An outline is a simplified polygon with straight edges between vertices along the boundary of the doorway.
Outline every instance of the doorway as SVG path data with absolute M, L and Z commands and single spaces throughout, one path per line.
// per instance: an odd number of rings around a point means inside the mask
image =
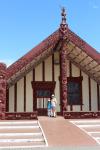
M 39 116 L 46 116 L 47 114 L 47 103 L 49 97 L 50 99 L 53 92 L 54 94 L 55 86 L 56 82 L 54 81 L 32 81 L 33 95 L 33 110 L 37 111 Z
M 37 100 L 37 107 L 38 115 L 41 116 L 46 116 L 47 114 L 47 104 L 48 98 L 37 98 L 36 102 Z

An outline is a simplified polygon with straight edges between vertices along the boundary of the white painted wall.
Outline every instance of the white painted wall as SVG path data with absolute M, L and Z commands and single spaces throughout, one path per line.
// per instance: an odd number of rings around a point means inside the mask
M 32 76 L 32 71 L 30 72 L 26 75 L 26 112 L 32 112 L 33 110 L 33 92 L 31 82 L 33 79 L 32 78 L 33 74 Z
M 80 105 L 73 105 L 73 111 L 78 112 L 80 111 Z
M 57 100 L 57 111 L 60 112 L 60 86 L 59 82 L 60 70 L 60 62 L 59 57 L 60 59 L 59 54 L 59 52 L 55 52 L 54 55 L 54 78 L 56 82 L 55 92 L 55 96 Z M 55 64 L 55 62 L 58 62 L 58 64 Z
M 89 91 L 88 80 L 88 76 L 84 73 L 82 72 L 83 79 L 82 84 L 82 90 L 83 104 L 83 111 L 89 111 Z
M 93 80 L 91 78 L 91 111 L 97 111 L 98 106 L 97 105 L 97 83 Z
M 35 69 L 35 81 L 42 81 L 42 63 L 38 65 Z
M 60 104 L 59 106 L 60 102 L 60 91 L 59 87 L 60 89 L 59 81 L 60 69 L 59 65 L 54 65 L 54 71 L 56 84 L 55 91 L 55 96 L 57 100 L 57 110 L 59 113 L 60 109 Z
M 14 112 L 14 86 L 11 86 L 9 89 L 9 112 Z
M 72 76 L 75 77 L 79 77 L 80 75 L 80 69 L 73 64 L 72 65 Z
M 70 105 L 69 106 L 68 104 L 67 109 L 70 113 Z
M 24 78 L 23 78 L 17 82 L 17 112 L 24 112 Z
M 51 56 L 45 60 L 45 81 L 52 81 L 52 56 Z

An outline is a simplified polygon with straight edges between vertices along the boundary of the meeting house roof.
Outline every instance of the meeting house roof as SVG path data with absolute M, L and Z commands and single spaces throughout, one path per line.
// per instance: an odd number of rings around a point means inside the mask
M 48 57 L 53 53 L 62 49 L 62 45 L 65 50 L 66 48 L 67 58 L 65 59 L 68 59 L 75 65 L 88 75 L 89 77 L 93 79 L 99 84 L 100 84 L 100 53 L 98 52 L 86 42 L 73 32 L 71 31 L 66 22 L 66 15 L 64 7 L 62 10 L 62 21 L 59 28 L 52 34 L 44 40 L 41 43 L 31 50 L 29 52 L 19 59 L 17 61 L 7 68 L 7 81 L 9 86 L 13 85 L 15 83 L 20 79 L 23 77 L 37 65 L 47 58 Z

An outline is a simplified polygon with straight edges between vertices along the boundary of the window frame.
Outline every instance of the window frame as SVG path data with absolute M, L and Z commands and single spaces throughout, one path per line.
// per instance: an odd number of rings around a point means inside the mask
M 79 77 L 67 77 L 67 83 L 68 81 L 67 85 L 67 89 L 68 88 L 68 84 L 69 82 L 78 83 L 79 87 L 80 86 L 79 90 L 80 88 L 80 96 L 79 94 L 80 100 L 79 98 L 78 103 L 74 104 L 76 103 L 72 103 L 72 100 L 70 104 L 68 101 L 68 105 L 83 105 L 82 96 L 82 83 L 83 77 L 81 76 Z M 67 96 L 69 93 L 73 94 L 71 93 L 76 93 L 74 92 L 69 92 L 68 94 L 68 89 L 67 90 Z M 67 98 L 68 100 L 68 95 Z

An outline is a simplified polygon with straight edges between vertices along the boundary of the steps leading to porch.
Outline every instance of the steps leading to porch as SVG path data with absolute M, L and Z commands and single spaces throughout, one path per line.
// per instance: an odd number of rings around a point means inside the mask
M 1 121 L 0 124 L 0 149 L 7 148 L 27 148 L 31 147 L 29 148 L 36 147 L 43 147 L 47 146 L 47 142 L 44 135 L 43 131 L 38 121 L 39 120 L 35 120 L 31 121 Z

